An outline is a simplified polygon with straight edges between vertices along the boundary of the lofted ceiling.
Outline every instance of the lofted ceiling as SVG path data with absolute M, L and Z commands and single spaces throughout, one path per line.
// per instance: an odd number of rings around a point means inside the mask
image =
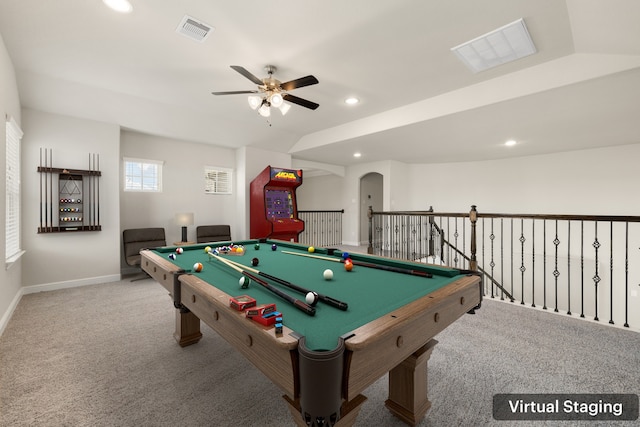
M 387 160 L 411 163 L 431 163 L 506 158 L 616 145 L 640 143 L 640 4 L 637 0 L 348 0 L 288 0 L 217 2 L 206 0 L 131 0 L 133 13 L 121 15 L 107 8 L 101 0 L 0 0 L 0 32 L 15 67 L 22 107 L 113 123 L 134 131 L 233 148 L 248 146 L 283 152 L 311 166 L 338 165 Z M 486 71 L 472 73 L 449 49 L 518 19 L 524 20 L 538 53 Z M 311 74 L 321 83 L 294 90 L 293 94 L 321 104 L 315 112 L 295 105 L 285 117 L 276 112 L 267 120 L 249 108 L 246 95 L 212 96 L 211 91 L 254 90 L 255 85 L 229 67 L 238 64 L 262 79 L 267 63 L 277 66 L 276 78 L 283 82 Z M 197 42 L 174 31 L 186 14 L 215 28 L 204 42 Z M 343 103 L 349 95 L 361 99 L 355 107 Z M 509 138 L 519 142 L 510 148 L 502 144 Z

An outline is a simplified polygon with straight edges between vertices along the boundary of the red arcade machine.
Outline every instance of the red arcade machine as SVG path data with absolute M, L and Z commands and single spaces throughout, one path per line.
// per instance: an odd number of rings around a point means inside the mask
M 295 189 L 302 184 L 302 170 L 296 170 L 277 168 L 267 166 L 250 184 L 250 239 L 267 238 L 298 241 L 298 236 L 304 229 L 304 222 L 298 218 L 298 214 Z

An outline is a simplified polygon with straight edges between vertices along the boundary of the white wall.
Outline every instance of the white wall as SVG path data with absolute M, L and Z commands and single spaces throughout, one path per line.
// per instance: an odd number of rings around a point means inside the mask
M 22 151 L 22 229 L 23 247 L 28 251 L 23 258 L 23 273 L 22 282 L 23 286 L 45 285 L 46 289 L 77 284 L 97 283 L 119 279 L 119 209 L 118 186 L 119 166 L 118 161 L 120 129 L 117 125 L 98 122 L 26 109 L 22 113 L 24 133 Z M 37 233 L 40 222 L 40 174 L 36 171 L 40 161 L 40 148 L 52 149 L 52 166 L 56 168 L 81 169 L 90 169 L 89 154 L 99 154 L 101 171 L 99 199 L 101 231 L 50 233 Z
M 3 114 L 0 118 L 0 139 L 5 142 L 6 124 L 5 115 L 12 116 L 17 123 L 21 124 L 21 114 L 19 97 L 13 64 L 7 52 L 1 34 L 0 36 L 0 110 Z M 21 286 L 22 276 L 21 270 L 22 266 L 22 260 L 17 260 L 9 269 L 5 268 L 0 269 L 0 335 L 11 313 L 19 300 L 19 291 Z M 4 224 L 0 229 L 0 241 L 6 242 L 5 224 L 6 219 L 6 202 L 5 197 L 0 197 L 0 224 Z M 3 147 L 0 151 L 0 176 L 6 176 L 6 147 L 4 142 Z M 2 259 L 6 259 L 6 246 L 2 243 L 0 251 Z
M 181 240 L 181 227 L 175 224 L 175 214 L 189 212 L 194 213 L 194 225 L 188 227 L 188 240 L 196 241 L 196 226 L 201 225 L 227 224 L 231 226 L 232 239 L 239 238 L 235 199 L 237 195 L 237 180 L 234 173 L 233 195 L 215 194 L 204 194 L 204 166 L 210 166 L 236 169 L 235 150 L 216 146 L 166 138 L 124 130 L 121 135 L 121 155 L 119 161 L 119 194 L 121 206 L 121 230 L 133 228 L 156 227 L 164 227 L 168 245 Z M 158 193 L 123 192 L 122 157 L 158 160 L 163 162 L 163 191 Z
M 413 196 L 403 198 L 397 209 L 412 210 L 423 210 L 432 205 L 437 212 L 467 212 L 472 204 L 477 205 L 480 212 L 559 214 L 626 215 L 640 215 L 640 201 L 637 196 L 638 172 L 637 162 L 640 157 L 640 144 L 545 155 L 479 162 L 423 165 L 409 165 L 409 178 L 407 182 Z

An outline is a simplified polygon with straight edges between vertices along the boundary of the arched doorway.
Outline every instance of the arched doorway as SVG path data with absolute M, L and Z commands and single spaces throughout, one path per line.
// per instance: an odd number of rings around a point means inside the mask
M 360 221 L 359 244 L 364 246 L 368 245 L 369 232 L 368 227 L 369 224 L 367 214 L 370 205 L 374 211 L 383 211 L 383 174 L 373 172 L 366 174 L 360 178 L 360 211 L 359 215 Z

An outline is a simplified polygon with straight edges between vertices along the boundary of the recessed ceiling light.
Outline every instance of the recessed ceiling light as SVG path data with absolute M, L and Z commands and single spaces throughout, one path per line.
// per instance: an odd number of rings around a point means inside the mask
M 129 13 L 132 11 L 132 7 L 131 3 L 127 0 L 103 0 L 104 3 L 110 8 L 115 11 L 122 13 Z
M 516 141 L 512 139 L 513 140 L 510 140 L 506 141 L 504 145 L 507 146 L 513 146 L 517 144 L 517 141 Z
M 359 152 L 355 152 L 353 155 L 354 158 L 360 158 L 362 154 Z
M 358 103 L 359 103 L 359 99 L 354 97 L 350 97 L 346 99 L 345 100 L 344 102 L 349 105 L 354 105 Z

